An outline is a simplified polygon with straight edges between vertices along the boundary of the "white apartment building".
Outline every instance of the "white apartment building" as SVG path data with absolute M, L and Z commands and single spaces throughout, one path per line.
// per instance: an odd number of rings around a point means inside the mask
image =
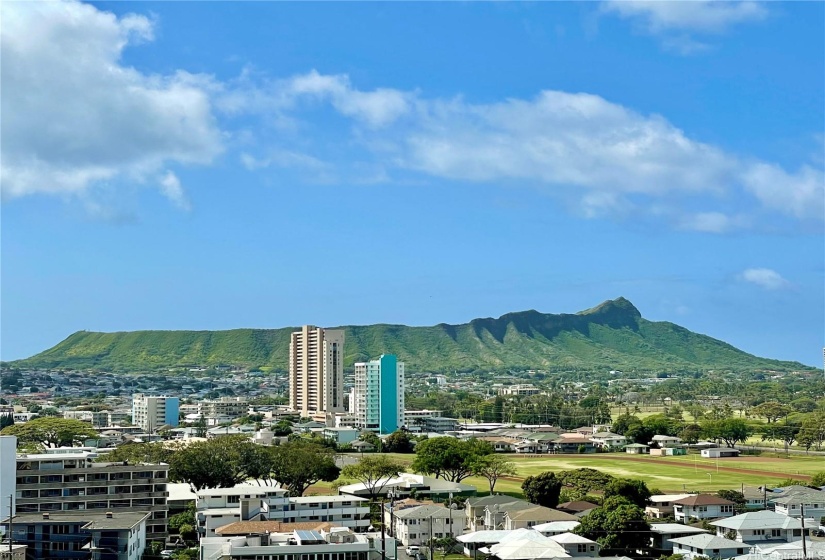
M 90 423 L 93 427 L 98 428 L 108 426 L 108 412 L 105 411 L 99 412 L 84 410 L 78 411 L 64 411 L 63 414 L 64 419 L 74 419 Z
M 305 417 L 310 417 L 317 413 L 327 413 L 344 412 L 343 383 L 343 361 L 344 331 L 323 329 L 306 324 L 300 331 L 293 332 L 291 336 L 289 356 L 289 374 L 290 408 Z
M 288 533 L 270 532 L 263 529 L 256 530 L 253 523 L 249 534 L 229 537 L 207 537 L 200 540 L 200 558 L 211 560 L 244 560 L 248 559 L 263 560 L 379 560 L 382 556 L 380 539 L 373 539 L 361 534 L 356 534 L 345 528 L 335 527 L 325 531 L 305 530 L 296 530 Z M 387 551 L 392 549 L 387 545 Z
M 18 454 L 16 458 L 16 471 L 12 476 L 15 486 L 16 514 L 33 513 L 70 512 L 95 514 L 108 511 L 124 512 L 140 512 L 151 514 L 146 522 L 148 539 L 165 538 L 167 531 L 168 504 L 168 464 L 132 465 L 120 462 L 112 463 L 92 462 L 97 453 L 82 451 L 73 453 Z
M 370 524 L 368 499 L 348 495 L 289 497 L 284 489 L 264 486 L 237 486 L 233 488 L 204 489 L 197 492 L 196 502 L 198 531 L 204 537 L 216 537 L 216 530 L 231 523 L 242 521 L 278 521 L 286 523 L 311 522 L 329 522 L 360 532 L 366 530 Z
M 391 354 L 382 354 L 379 359 L 355 364 L 355 413 L 359 428 L 374 431 L 383 434 L 389 434 L 404 426 L 404 390 L 405 386 L 404 363 L 398 361 L 396 356 Z
M 515 396 L 513 395 L 524 396 L 537 395 L 541 393 L 541 389 L 529 384 L 517 384 L 502 387 L 498 390 L 498 394 L 502 396 Z
M 407 508 L 396 511 L 392 515 L 394 523 L 392 526 L 393 536 L 401 542 L 404 546 L 421 545 L 432 539 L 444 538 L 450 536 L 457 538 L 463 534 L 466 523 L 465 511 L 461 509 L 455 510 L 438 505 L 423 505 Z M 385 523 L 389 524 L 389 512 L 385 510 Z
M 222 397 L 218 399 L 211 399 L 203 400 L 197 403 L 197 412 L 198 416 L 210 417 L 225 416 L 229 417 L 233 419 L 244 415 L 248 413 L 249 407 L 248 399 L 244 397 Z
M 148 433 L 152 433 L 163 426 L 166 425 L 174 427 L 178 426 L 179 420 L 179 397 L 151 396 L 138 393 L 133 395 L 132 404 L 132 423 L 141 428 Z

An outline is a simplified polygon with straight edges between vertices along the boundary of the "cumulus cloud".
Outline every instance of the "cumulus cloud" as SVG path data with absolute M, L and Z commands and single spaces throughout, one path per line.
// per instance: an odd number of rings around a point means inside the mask
M 776 271 L 768 268 L 749 268 L 740 273 L 740 278 L 744 281 L 755 285 L 767 290 L 777 290 L 789 288 L 792 285 Z
M 191 210 L 191 205 L 186 195 L 179 179 L 173 172 L 167 171 L 161 178 L 159 182 L 162 194 L 174 204 L 181 209 L 186 211 Z
M 763 3 L 747 0 L 683 0 L 679 1 L 607 0 L 602 5 L 602 11 L 636 22 L 648 33 L 662 37 L 665 46 L 685 54 L 690 54 L 706 50 L 709 45 L 696 39 L 691 35 L 702 34 L 718 34 L 726 31 L 732 26 L 761 20 L 768 16 L 768 11 Z
M 171 75 L 148 75 L 121 64 L 121 54 L 128 45 L 153 40 L 153 20 L 136 14 L 119 17 L 78 1 L 57 2 L 8 2 L 0 4 L 3 94 L 2 99 L 2 166 L 0 170 L 4 198 L 17 197 L 38 193 L 59 194 L 81 194 L 97 183 L 109 183 L 122 178 L 143 184 L 162 171 L 167 163 L 208 164 L 222 150 L 221 135 L 213 116 L 209 94 L 194 77 L 182 72 Z M 167 172 L 158 183 L 163 193 L 181 207 L 187 204 L 177 177 Z

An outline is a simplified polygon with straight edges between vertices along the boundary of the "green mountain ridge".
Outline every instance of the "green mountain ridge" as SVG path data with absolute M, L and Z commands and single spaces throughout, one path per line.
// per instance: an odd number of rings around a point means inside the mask
M 703 369 L 758 370 L 812 370 L 799 362 L 778 361 L 751 355 L 721 341 L 688 330 L 672 323 L 647 321 L 630 301 L 621 297 L 575 314 L 547 314 L 532 310 L 504 314 L 498 318 L 479 318 L 463 324 L 417 327 L 389 324 L 335 327 L 345 329 L 345 368 L 388 352 L 397 354 L 411 372 L 423 371 L 541 369 L 682 371 Z M 107 333 L 83 331 L 76 332 L 55 346 L 27 359 L 12 362 L 13 366 L 35 368 L 93 369 L 121 372 L 151 371 L 184 366 L 230 364 L 250 367 L 263 365 L 286 370 L 290 335 L 297 327 L 274 329 L 239 329 L 220 331 L 140 331 Z

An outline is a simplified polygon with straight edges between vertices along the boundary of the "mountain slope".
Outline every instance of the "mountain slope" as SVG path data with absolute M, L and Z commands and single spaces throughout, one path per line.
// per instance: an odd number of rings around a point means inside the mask
M 457 325 L 440 324 L 428 327 L 412 327 L 397 325 L 346 326 L 345 366 L 376 357 L 382 353 L 396 353 L 407 365 L 408 371 L 539 369 L 579 369 L 583 370 L 628 369 L 669 371 L 707 369 L 763 370 L 800 370 L 809 368 L 795 362 L 784 362 L 756 357 L 718 340 L 695 333 L 671 323 L 646 321 L 629 300 L 619 298 L 575 314 L 545 314 L 533 310 L 506 314 L 498 318 L 484 318 Z M 142 331 L 113 333 L 77 332 L 50 349 L 14 364 L 20 367 L 99 369 L 125 372 L 155 370 L 178 366 L 230 364 L 249 366 L 269 366 L 286 369 L 290 329 L 241 329 L 222 331 Z

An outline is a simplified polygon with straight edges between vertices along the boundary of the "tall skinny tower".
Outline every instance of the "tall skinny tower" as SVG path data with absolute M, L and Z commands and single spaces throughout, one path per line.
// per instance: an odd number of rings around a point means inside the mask
M 343 360 L 344 330 L 327 330 L 306 324 L 300 331 L 293 332 L 291 336 L 289 358 L 290 404 L 291 409 L 299 412 L 306 417 L 321 412 L 327 413 L 344 412 L 343 399 Z

